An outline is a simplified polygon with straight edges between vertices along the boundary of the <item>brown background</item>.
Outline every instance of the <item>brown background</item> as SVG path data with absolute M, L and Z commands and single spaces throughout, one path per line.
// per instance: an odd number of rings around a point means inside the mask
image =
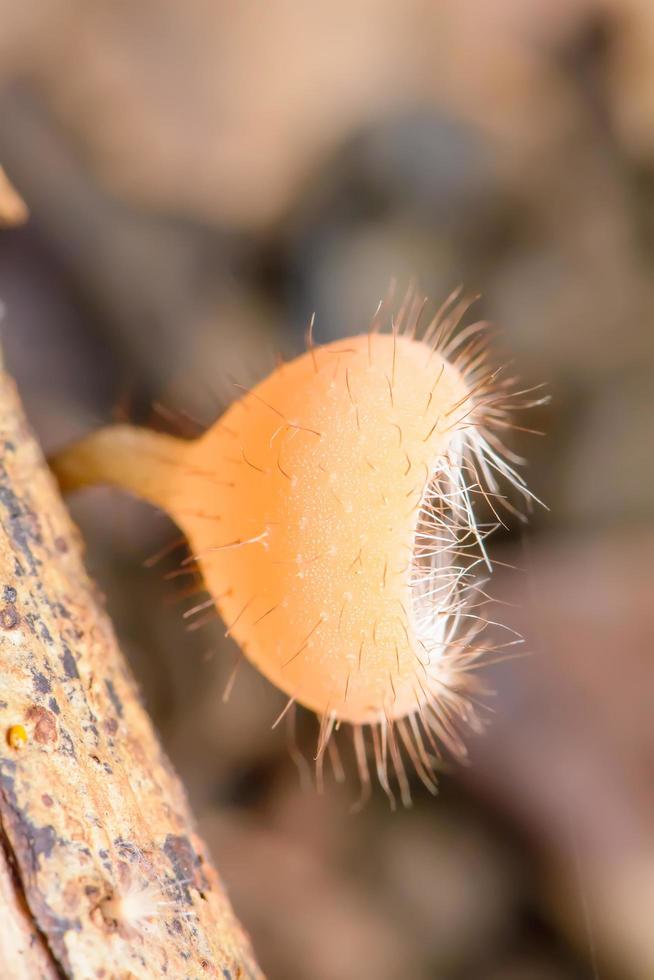
M 248 385 L 271 368 L 275 350 L 299 352 L 306 320 L 315 309 L 319 341 L 363 328 L 392 274 L 404 283 L 413 273 L 436 302 L 460 280 L 484 294 L 477 311 L 503 327 L 503 344 L 528 383 L 550 382 L 554 401 L 533 420 L 549 435 L 527 440 L 530 484 L 552 509 L 535 513 L 528 531 L 497 534 L 494 554 L 522 570 L 496 575 L 495 593 L 513 604 L 503 617 L 526 635 L 529 656 L 489 671 L 496 694 L 489 733 L 471 741 L 473 764 L 444 773 L 436 802 L 417 787 L 414 810 L 390 816 L 381 793 L 360 817 L 349 816 L 355 780 L 319 795 L 303 789 L 280 730 L 270 731 L 281 697 L 245 666 L 226 706 L 220 699 L 236 653 L 215 625 L 187 634 L 181 612 L 189 604 L 165 578 L 176 556 L 145 570 L 143 560 L 176 535 L 169 521 L 142 505 L 109 491 L 91 491 L 70 504 L 87 540 L 89 570 L 99 580 L 155 722 L 189 789 L 199 821 L 266 972 L 275 980 L 428 980 L 649 980 L 654 974 L 654 755 L 652 621 L 654 209 L 654 8 L 648 0 L 340 0 L 327 4 L 146 0 L 140 3 L 2 2 L 0 12 L 0 159 L 32 211 L 25 227 L 0 232 L 2 340 L 34 426 L 48 451 L 120 413 L 136 421 L 150 421 L 155 400 L 209 420 L 233 395 L 233 380 Z M 310 746 L 316 727 L 306 718 L 302 735 Z

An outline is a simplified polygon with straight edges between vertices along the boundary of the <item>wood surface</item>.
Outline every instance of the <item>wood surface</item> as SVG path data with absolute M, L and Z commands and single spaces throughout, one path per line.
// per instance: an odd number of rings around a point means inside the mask
M 0 368 L 0 978 L 12 980 L 59 977 L 106 980 L 155 977 L 254 980 L 261 977 L 244 931 L 236 919 L 205 847 L 195 832 L 185 793 L 154 732 L 97 590 L 83 567 L 83 545 L 24 417 L 13 384 Z

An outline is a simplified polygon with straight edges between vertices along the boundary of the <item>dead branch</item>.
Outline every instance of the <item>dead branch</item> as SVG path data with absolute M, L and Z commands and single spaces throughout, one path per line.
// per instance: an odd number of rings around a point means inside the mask
M 14 980 L 57 977 L 90 978 L 261 978 L 248 941 L 234 915 L 202 841 L 196 836 L 184 792 L 154 733 L 98 595 L 82 566 L 80 541 L 22 413 L 13 385 L 0 368 L 0 903 L 0 976 Z

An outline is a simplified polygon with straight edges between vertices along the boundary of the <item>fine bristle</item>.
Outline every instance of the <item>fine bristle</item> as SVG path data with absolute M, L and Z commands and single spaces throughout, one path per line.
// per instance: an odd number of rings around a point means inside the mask
M 143 851 L 130 842 L 118 841 L 115 847 L 115 879 L 96 908 L 102 926 L 109 933 L 115 933 L 128 942 L 142 939 L 146 936 L 157 938 L 164 944 L 167 930 L 171 919 L 178 921 L 192 918 L 193 912 L 180 897 L 183 890 L 194 884 L 194 879 L 166 878 L 159 873 Z

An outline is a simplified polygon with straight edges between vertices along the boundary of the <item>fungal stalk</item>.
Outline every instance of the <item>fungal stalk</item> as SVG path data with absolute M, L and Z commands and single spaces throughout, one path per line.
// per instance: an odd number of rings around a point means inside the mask
M 410 799 L 405 759 L 433 792 L 441 747 L 464 756 L 461 725 L 478 726 L 473 668 L 491 647 L 484 637 L 486 596 L 479 576 L 492 568 L 486 539 L 512 507 L 501 489 L 510 483 L 527 504 L 534 499 L 516 467 L 519 462 L 501 442 L 515 409 L 543 402 L 489 364 L 485 323 L 458 326 L 469 305 L 456 292 L 427 326 L 419 326 L 423 301 L 409 293 L 386 333 L 381 330 L 383 306 L 368 332 L 316 347 L 309 330 L 307 351 L 246 392 L 198 439 L 187 441 L 129 425 L 110 426 L 91 435 L 54 458 L 53 467 L 65 491 L 95 483 L 113 483 L 165 509 L 182 529 L 192 552 L 185 565 L 199 570 L 211 600 L 221 615 L 226 630 L 250 661 L 288 697 L 288 715 L 298 704 L 314 711 L 321 721 L 315 760 L 320 771 L 326 750 L 339 770 L 333 735 L 341 723 L 349 723 L 364 796 L 369 792 L 371 766 L 390 797 L 389 769 L 395 773 L 404 803 Z

